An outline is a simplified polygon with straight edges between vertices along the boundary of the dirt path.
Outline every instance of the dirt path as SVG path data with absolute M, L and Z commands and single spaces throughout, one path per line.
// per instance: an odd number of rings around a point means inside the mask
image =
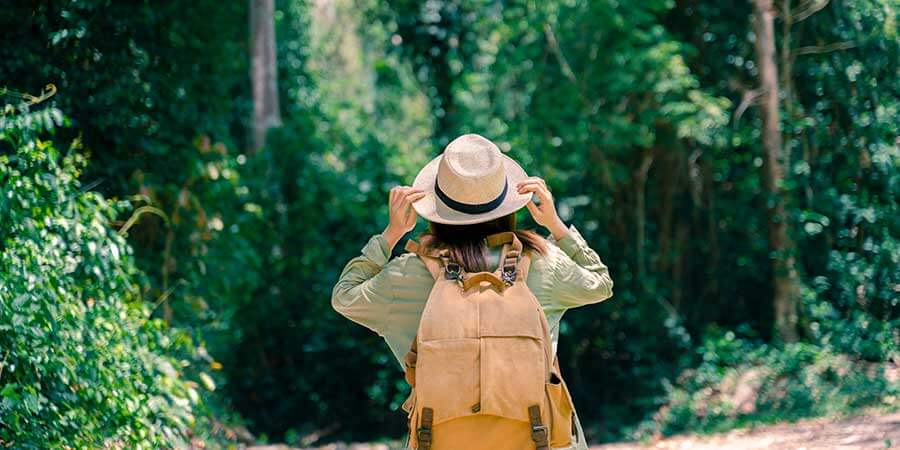
M 745 450 L 768 449 L 772 450 L 875 449 L 900 448 L 900 413 L 877 416 L 862 416 L 839 420 L 827 419 L 813 419 L 796 422 L 757 427 L 752 429 L 744 429 L 708 436 L 689 435 L 675 436 L 645 445 L 635 444 L 610 444 L 590 447 L 594 450 L 647 450 L 652 449 L 675 450 L 687 449 L 696 450 Z
M 824 450 L 900 449 L 900 412 L 889 414 L 872 414 L 843 419 L 809 419 L 796 422 L 748 428 L 708 436 L 686 435 L 675 436 L 644 445 L 633 443 L 621 443 L 592 446 L 591 450 L 760 450 Z M 247 450 L 397 450 L 403 448 L 401 443 L 387 444 L 332 444 L 314 449 L 289 447 L 281 445 L 247 447 Z

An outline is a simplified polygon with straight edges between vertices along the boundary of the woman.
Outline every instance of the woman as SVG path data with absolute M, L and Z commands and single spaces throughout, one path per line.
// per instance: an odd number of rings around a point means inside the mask
M 566 226 L 558 216 L 551 193 L 542 179 L 528 176 L 516 162 L 500 152 L 496 145 L 479 135 L 469 134 L 458 138 L 420 171 L 411 187 L 394 187 L 389 194 L 389 223 L 382 233 L 372 236 L 361 252 L 346 265 L 333 291 L 332 305 L 340 314 L 374 331 L 384 338 L 402 367 L 410 347 L 414 347 L 423 317 L 432 289 L 458 272 L 448 272 L 452 264 L 458 263 L 457 271 L 471 274 L 490 271 L 495 261 L 501 261 L 510 246 L 506 243 L 501 249 L 489 247 L 487 238 L 507 234 L 520 245 L 530 264 L 518 279 L 536 299 L 555 356 L 560 318 L 567 309 L 601 301 L 611 297 L 613 284 L 606 266 L 573 226 Z M 478 440 L 465 448 L 516 449 L 549 447 L 546 442 L 520 440 L 503 431 L 504 423 L 498 419 L 495 436 L 484 430 L 477 431 Z M 394 247 L 416 224 L 418 214 L 429 221 L 429 231 L 422 236 L 418 245 L 409 244 L 407 250 L 420 250 L 389 259 Z M 515 212 L 525 205 L 536 222 L 551 233 L 546 239 L 531 231 L 517 230 Z M 562 448 L 586 449 L 582 428 L 573 410 L 570 445 Z M 442 277 L 436 258 L 429 258 L 426 249 L 440 249 L 447 271 Z M 441 449 L 439 436 L 435 438 L 417 448 Z M 410 428 L 422 425 L 419 417 Z M 457 419 L 450 423 L 465 423 Z

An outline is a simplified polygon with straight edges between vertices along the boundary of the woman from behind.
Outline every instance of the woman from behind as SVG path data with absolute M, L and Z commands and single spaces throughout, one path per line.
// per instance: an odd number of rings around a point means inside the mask
M 412 186 L 395 187 L 389 194 L 390 221 L 385 230 L 372 236 L 359 254 L 348 262 L 333 290 L 332 305 L 337 312 L 383 336 L 413 387 L 403 409 L 409 414 L 409 447 L 426 450 L 587 448 L 583 432 L 555 358 L 560 320 L 566 310 L 611 298 L 613 283 L 606 266 L 573 225 L 567 226 L 558 216 L 552 195 L 543 179 L 528 176 L 522 168 L 487 139 L 473 134 L 460 136 L 421 170 Z M 428 231 L 405 247 L 409 251 L 391 259 L 395 245 L 414 228 L 419 215 L 430 222 Z M 517 229 L 515 212 L 524 206 L 549 235 L 546 239 L 536 232 Z

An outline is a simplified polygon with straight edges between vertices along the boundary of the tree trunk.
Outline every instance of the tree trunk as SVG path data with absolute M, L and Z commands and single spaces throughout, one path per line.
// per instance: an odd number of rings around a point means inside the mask
M 251 77 L 253 88 L 253 151 L 257 150 L 265 145 L 266 135 L 269 129 L 281 125 L 277 84 L 277 70 L 276 47 L 274 23 L 274 0 L 250 0 L 251 66 Z
M 637 276 L 639 280 L 643 279 L 645 272 L 645 258 L 646 226 L 646 209 L 645 205 L 646 197 L 646 185 L 648 174 L 654 158 L 652 149 L 645 149 L 643 153 L 640 166 L 634 173 L 633 177 L 635 182 L 636 198 L 635 212 L 636 216 L 636 254 Z
M 772 261 L 774 292 L 775 331 L 784 342 L 792 342 L 797 340 L 797 314 L 799 293 L 794 255 L 795 251 L 794 245 L 788 234 L 788 227 L 785 203 L 786 193 L 782 191 L 784 176 L 782 138 L 780 129 L 779 92 L 777 69 L 775 59 L 774 13 L 772 0 L 754 0 L 754 28 L 756 36 L 755 46 L 759 76 L 761 96 L 762 138 L 765 156 L 763 170 L 768 218 L 769 243 Z

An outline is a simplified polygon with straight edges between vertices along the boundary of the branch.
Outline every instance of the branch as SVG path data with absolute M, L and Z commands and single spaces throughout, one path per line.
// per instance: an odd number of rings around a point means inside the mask
M 182 285 L 188 285 L 189 283 L 184 279 L 180 279 L 170 287 L 164 292 L 160 296 L 150 309 L 144 319 L 145 323 L 150 318 L 158 307 L 162 304 L 167 301 L 176 288 Z
M 852 41 L 843 41 L 841 42 L 818 46 L 810 46 L 800 47 L 796 49 L 795 54 L 797 56 L 826 53 L 858 47 L 859 43 Z
M 168 225 L 168 218 L 165 213 L 161 210 L 155 207 L 149 206 L 143 206 L 134 211 L 132 215 L 126 222 L 118 231 L 119 236 L 124 236 L 127 232 L 136 222 L 142 214 L 147 213 L 152 213 L 162 218 Z
M 802 21 L 824 8 L 829 2 L 829 0 L 810 0 L 803 3 L 791 12 L 790 22 L 794 23 Z
M 558 61 L 561 67 L 563 73 L 572 83 L 578 83 L 575 75 L 562 52 L 558 41 L 549 23 L 544 23 L 544 32 L 551 50 Z
M 742 93 L 742 97 L 741 101 L 735 111 L 733 118 L 733 124 L 736 125 L 740 119 L 743 114 L 749 107 L 757 98 L 765 93 L 765 89 L 753 89 L 751 90 L 744 90 Z
M 6 87 L 0 87 L 0 96 L 7 96 L 23 100 L 26 105 L 35 105 L 44 101 L 54 96 L 58 92 L 56 87 L 52 82 L 43 88 L 40 95 L 36 96 L 28 93 L 15 91 L 11 90 Z

